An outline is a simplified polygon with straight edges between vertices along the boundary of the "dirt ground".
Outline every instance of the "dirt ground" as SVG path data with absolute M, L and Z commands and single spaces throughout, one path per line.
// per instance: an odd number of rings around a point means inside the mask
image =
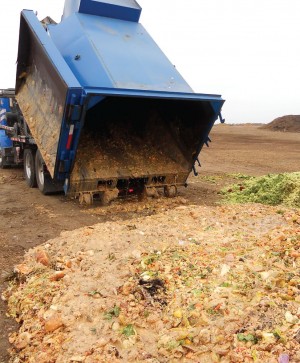
M 172 201 L 162 199 L 151 201 L 144 206 L 136 200 L 119 201 L 113 202 L 111 206 L 103 207 L 99 214 L 99 205 L 88 207 L 81 207 L 77 201 L 69 200 L 62 195 L 46 196 L 41 195 L 37 189 L 30 189 L 26 186 L 21 169 L 10 169 L 0 170 L 0 198 L 1 208 L 0 229 L 1 233 L 0 276 L 1 281 L 0 292 L 4 290 L 14 265 L 21 261 L 25 251 L 48 240 L 59 236 L 62 231 L 67 231 L 101 222 L 111 221 L 126 220 L 155 214 L 163 210 L 173 209 L 175 205 L 185 204 L 202 205 L 214 205 L 219 199 L 218 191 L 225 185 L 231 182 L 233 173 L 239 173 L 251 175 L 261 175 L 271 173 L 300 171 L 300 133 L 275 133 L 271 131 L 259 129 L 259 125 L 217 125 L 211 135 L 212 143 L 209 148 L 205 148 L 200 156 L 202 166 L 198 177 L 190 176 L 188 189 L 183 188 L 179 190 L 179 197 Z M 8 356 L 6 352 L 9 345 L 6 335 L 17 327 L 13 320 L 6 318 L 6 305 L 1 300 L 0 305 L 1 314 L 0 321 L 0 363 L 8 362 Z

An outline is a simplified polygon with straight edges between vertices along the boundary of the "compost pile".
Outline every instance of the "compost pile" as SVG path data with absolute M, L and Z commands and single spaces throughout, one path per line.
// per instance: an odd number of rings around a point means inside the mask
M 24 262 L 15 267 L 16 279 L 2 297 L 8 300 L 9 312 L 21 325 L 19 332 L 11 334 L 9 338 L 12 345 L 11 362 L 209 362 L 257 362 L 300 361 L 300 209 L 252 204 L 214 207 L 182 206 L 154 215 L 122 222 L 108 222 L 68 232 L 27 253 Z
M 107 126 L 106 132 L 92 131 L 84 130 L 81 136 L 74 166 L 71 177 L 72 182 L 81 180 L 119 178 L 123 177 L 130 178 L 161 174 L 176 174 L 180 172 L 187 174 L 189 169 L 189 165 L 182 155 L 182 153 L 170 134 L 163 124 L 156 131 L 152 125 L 147 129 L 142 137 L 124 126 L 111 124 Z
M 275 119 L 271 122 L 268 124 L 261 127 L 263 129 L 267 129 L 272 131 L 293 132 L 300 132 L 300 115 L 286 115 L 288 116 L 283 116 Z

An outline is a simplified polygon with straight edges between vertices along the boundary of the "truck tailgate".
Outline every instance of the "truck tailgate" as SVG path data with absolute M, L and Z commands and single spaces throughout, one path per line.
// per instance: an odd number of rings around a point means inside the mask
M 64 141 L 64 137 L 62 127 L 64 121 L 68 116 L 69 105 L 79 100 L 82 93 L 82 88 L 78 82 L 40 23 L 32 11 L 23 10 L 21 14 L 18 59 L 16 87 L 16 97 L 21 110 L 50 173 L 52 177 L 57 176 L 59 167 L 59 158 L 58 151 L 60 148 L 60 143 Z

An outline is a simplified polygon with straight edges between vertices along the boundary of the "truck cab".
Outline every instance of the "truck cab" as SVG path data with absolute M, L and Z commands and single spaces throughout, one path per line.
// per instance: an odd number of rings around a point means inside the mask
M 20 164 L 19 155 L 19 148 L 14 142 L 11 138 L 8 133 L 10 126 L 14 127 L 13 126 L 14 120 L 16 118 L 16 114 L 14 96 L 14 89 L 9 89 L 5 90 L 0 90 L 0 168 L 3 168 Z

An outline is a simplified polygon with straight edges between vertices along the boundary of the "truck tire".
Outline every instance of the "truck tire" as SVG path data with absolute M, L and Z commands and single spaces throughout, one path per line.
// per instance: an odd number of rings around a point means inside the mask
M 92 205 L 93 203 L 93 195 L 94 194 L 86 192 L 88 193 L 80 193 L 79 198 L 79 203 L 82 205 Z
M 0 148 L 0 168 L 3 169 L 5 168 L 3 154 L 2 155 L 2 151 Z
M 57 192 L 58 190 L 49 173 L 47 170 L 46 166 L 39 150 L 37 150 L 35 157 L 35 161 L 36 177 L 37 185 L 42 194 L 46 195 Z
M 35 150 L 29 149 L 25 149 L 24 152 L 24 157 L 23 155 L 24 163 L 23 165 L 24 169 L 24 175 L 27 185 L 31 188 L 33 188 L 37 186 L 36 176 L 35 161 L 35 154 L 36 154 Z
M 170 185 L 172 186 L 165 186 L 164 189 L 164 193 L 167 198 L 173 198 L 177 196 L 177 187 L 174 185 Z

